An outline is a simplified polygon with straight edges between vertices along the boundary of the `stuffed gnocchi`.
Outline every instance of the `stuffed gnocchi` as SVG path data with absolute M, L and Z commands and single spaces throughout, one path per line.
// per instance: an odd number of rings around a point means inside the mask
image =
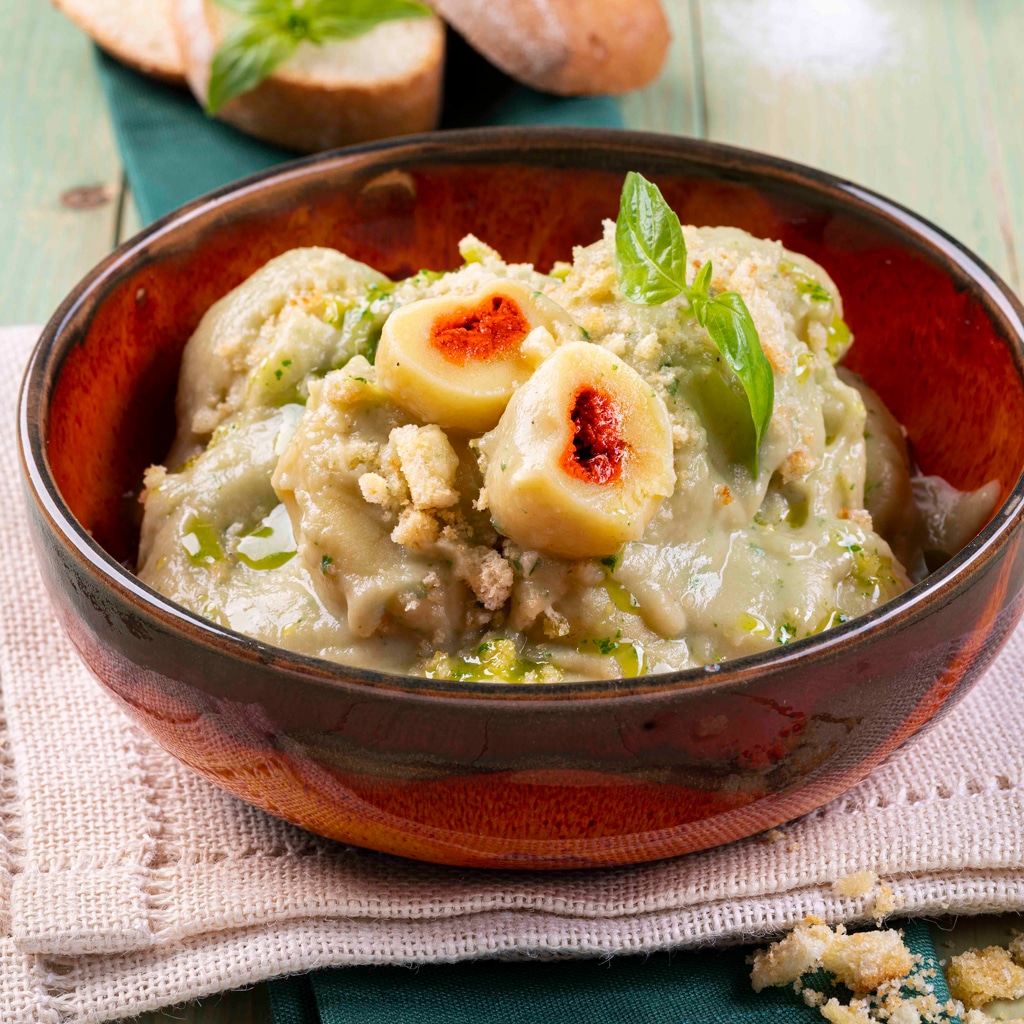
M 747 456 L 753 430 L 742 386 L 698 322 L 685 293 L 650 307 L 627 300 L 616 276 L 614 223 L 603 236 L 548 273 L 506 261 L 475 237 L 462 241 L 463 266 L 449 272 L 425 271 L 397 282 L 331 249 L 299 249 L 274 259 L 209 310 L 186 347 L 178 386 L 178 433 L 165 463 L 146 472 L 138 575 L 156 590 L 221 625 L 292 650 L 346 663 L 434 677 L 522 683 L 621 677 L 704 665 L 793 642 L 863 614 L 900 593 L 952 544 L 972 535 L 990 513 L 998 485 L 962 497 L 946 485 L 914 483 L 903 436 L 874 393 L 835 366 L 851 342 L 839 293 L 824 269 L 779 245 L 730 228 L 683 228 L 693 267 L 710 264 L 705 287 L 742 296 L 774 378 L 774 407 L 753 466 Z M 906 511 L 914 494 L 927 496 L 924 511 Z

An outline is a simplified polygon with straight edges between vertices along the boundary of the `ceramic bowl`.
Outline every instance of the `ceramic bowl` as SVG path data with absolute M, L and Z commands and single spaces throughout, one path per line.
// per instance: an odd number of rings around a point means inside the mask
M 1021 305 L 991 270 L 940 230 L 891 202 L 826 174 L 768 157 L 692 140 L 610 131 L 498 129 L 439 134 L 358 148 L 298 162 L 213 194 L 171 214 L 114 252 L 73 291 L 46 327 L 27 372 L 19 413 L 33 543 L 59 619 L 93 672 L 131 718 L 185 764 L 246 801 L 322 835 L 406 857 L 459 865 L 547 869 L 620 864 L 678 855 L 753 834 L 814 809 L 848 789 L 960 698 L 992 659 L 1021 613 L 1024 390 Z M 656 180 L 684 223 L 738 225 L 819 260 L 838 283 L 857 342 L 847 362 L 874 386 L 907 430 L 921 467 L 965 489 L 1000 480 L 1000 506 L 982 532 L 939 572 L 873 613 L 810 639 L 722 665 L 634 679 L 530 687 L 435 681 L 350 668 L 274 648 L 212 624 L 166 600 L 133 577 L 141 470 L 164 456 L 173 431 L 172 404 L 181 349 L 207 307 L 270 258 L 294 246 L 332 245 L 392 276 L 459 265 L 456 242 L 471 230 L 511 259 L 546 266 L 599 236 L 602 218 L 615 217 L 623 174 L 632 168 Z

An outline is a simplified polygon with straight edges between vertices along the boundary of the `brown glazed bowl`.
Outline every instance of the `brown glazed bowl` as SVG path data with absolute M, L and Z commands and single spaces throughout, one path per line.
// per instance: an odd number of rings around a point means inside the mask
M 1020 550 L 1024 459 L 1023 309 L 1005 285 L 975 257 L 932 225 L 894 204 L 829 175 L 749 152 L 685 139 L 598 130 L 497 129 L 438 134 L 366 146 L 291 164 L 206 197 L 161 220 L 113 253 L 72 292 L 45 329 L 28 369 L 19 413 L 33 543 L 57 614 L 87 664 L 129 716 L 186 765 L 245 800 L 322 835 L 406 857 L 458 865 L 547 869 L 620 864 L 669 857 L 747 836 L 816 808 L 849 788 L 959 699 L 987 666 L 1020 616 L 1024 566 Z M 821 262 L 839 285 L 857 340 L 848 363 L 875 387 L 909 433 L 921 467 L 967 489 L 997 477 L 1003 488 L 997 512 L 978 536 L 940 571 L 872 614 L 777 650 L 701 669 L 632 679 L 529 687 L 438 681 L 360 670 L 276 649 L 203 620 L 142 585 L 130 572 L 137 545 L 137 492 L 145 465 L 163 458 L 172 434 L 172 403 L 181 349 L 207 307 L 273 256 L 296 246 L 331 245 L 393 276 L 458 266 L 457 240 L 472 231 L 513 260 L 548 265 L 599 236 L 602 218 L 615 217 L 623 175 L 632 168 L 656 180 L 684 223 L 737 225 Z

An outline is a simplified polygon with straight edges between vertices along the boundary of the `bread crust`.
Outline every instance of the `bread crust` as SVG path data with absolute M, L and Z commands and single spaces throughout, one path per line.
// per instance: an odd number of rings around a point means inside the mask
M 145 0 L 141 3 L 126 4 L 121 0 L 53 0 L 54 6 L 88 34 L 102 49 L 139 72 L 169 83 L 182 86 L 186 85 L 184 65 L 173 20 L 172 8 L 173 0 Z
M 430 130 L 435 127 L 440 115 L 443 79 L 444 29 L 438 20 L 428 59 L 401 77 L 383 78 L 379 82 L 329 85 L 307 75 L 276 73 L 252 90 L 224 104 L 216 116 L 241 130 L 276 145 L 302 152 L 315 152 L 363 141 Z M 205 104 L 212 60 L 217 43 L 208 13 L 208 0 L 175 0 L 174 17 L 188 84 L 199 101 Z
M 540 90 L 566 95 L 584 95 L 626 92 L 646 86 L 660 73 L 670 41 L 670 28 L 659 0 L 433 0 L 434 9 L 476 49 L 512 77 Z

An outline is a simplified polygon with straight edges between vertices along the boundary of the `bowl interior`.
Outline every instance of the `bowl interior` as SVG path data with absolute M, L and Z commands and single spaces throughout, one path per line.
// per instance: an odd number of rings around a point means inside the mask
M 736 225 L 820 261 L 838 283 L 856 342 L 846 363 L 873 385 L 906 428 L 920 466 L 962 488 L 975 488 L 996 477 L 1007 497 L 1024 465 L 1024 390 L 1011 328 L 999 312 L 998 288 L 974 283 L 945 241 L 935 248 L 900 223 L 902 216 L 828 180 L 769 160 L 680 141 L 653 146 L 650 138 L 623 135 L 612 147 L 591 135 L 576 140 L 475 145 L 408 143 L 305 163 L 208 204 L 195 204 L 116 256 L 66 309 L 51 377 L 51 397 L 44 432 L 52 473 L 74 516 L 115 559 L 131 565 L 139 538 L 137 493 L 144 467 L 163 458 L 173 432 L 173 401 L 181 350 L 207 307 L 272 257 L 295 246 L 330 245 L 397 278 L 425 268 L 446 269 L 460 265 L 456 242 L 471 231 L 513 261 L 531 261 L 543 270 L 599 236 L 603 218 L 615 218 L 623 173 L 636 168 L 656 180 L 684 223 Z

